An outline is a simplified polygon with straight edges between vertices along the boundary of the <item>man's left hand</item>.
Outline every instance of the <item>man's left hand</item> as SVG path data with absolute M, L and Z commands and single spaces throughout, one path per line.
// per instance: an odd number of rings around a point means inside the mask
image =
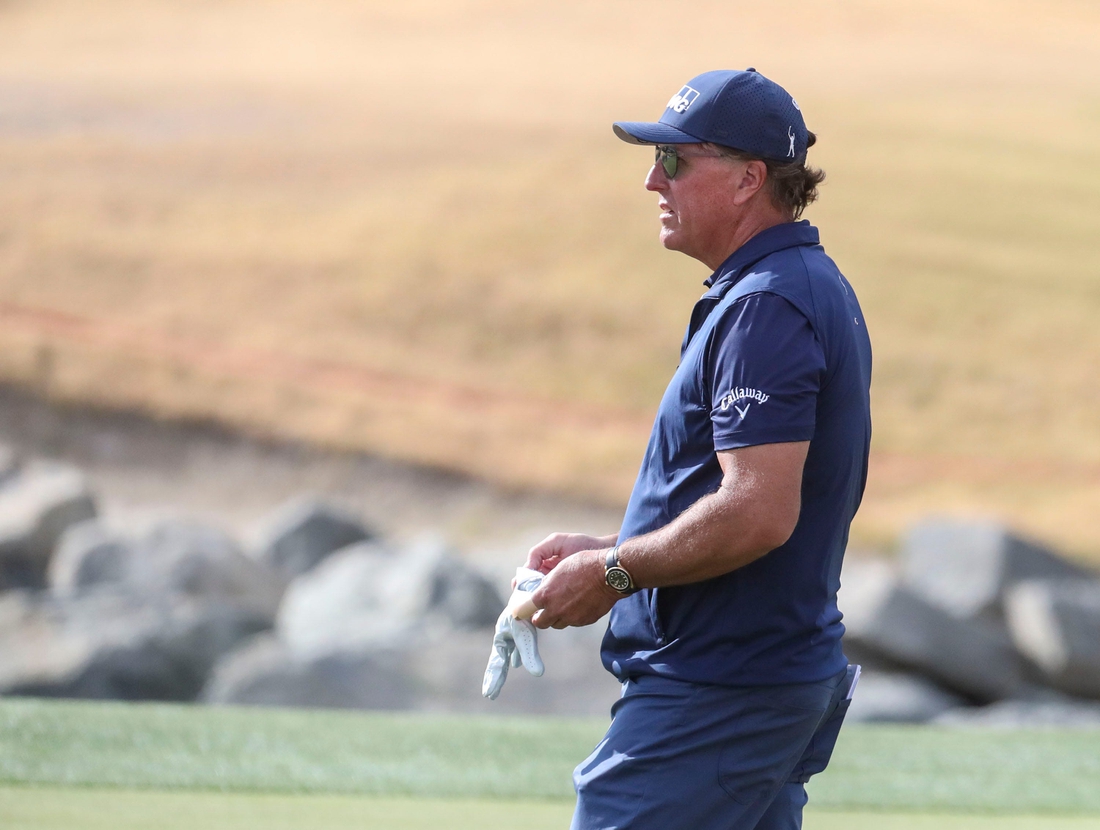
M 605 615 L 622 596 L 607 585 L 605 579 L 605 565 L 606 551 L 592 550 L 579 552 L 563 560 L 552 569 L 532 596 L 533 601 L 538 610 L 530 621 L 537 627 L 562 629 L 571 626 L 585 626 L 595 622 Z

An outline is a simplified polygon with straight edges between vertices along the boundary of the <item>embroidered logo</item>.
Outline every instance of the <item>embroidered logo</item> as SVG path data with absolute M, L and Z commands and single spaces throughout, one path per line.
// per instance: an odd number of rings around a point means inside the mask
M 734 387 L 721 399 L 720 406 L 723 413 L 732 406 L 737 412 L 741 419 L 745 418 L 753 402 L 763 404 L 770 399 L 769 395 L 759 390 L 750 388 Z M 738 406 L 740 402 L 744 402 L 743 406 Z
M 695 101 L 699 96 L 700 93 L 695 89 L 685 85 L 678 93 L 671 98 L 666 107 L 671 108 L 674 112 L 681 113 L 685 112 Z
M 790 142 L 788 157 L 791 158 L 795 157 L 795 143 L 796 137 L 791 126 L 789 126 L 788 131 L 788 135 Z
M 801 111 L 800 107 L 796 100 L 792 97 L 791 102 L 795 109 L 799 111 Z

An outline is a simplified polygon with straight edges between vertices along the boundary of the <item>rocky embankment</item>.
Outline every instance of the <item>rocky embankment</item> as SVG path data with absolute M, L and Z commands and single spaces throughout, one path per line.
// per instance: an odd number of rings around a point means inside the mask
M 393 709 L 587 713 L 606 712 L 618 685 L 598 667 L 596 629 L 552 633 L 542 639 L 549 677 L 536 681 L 516 671 L 502 700 L 490 704 L 480 697 L 481 679 L 506 587 L 468 562 L 440 538 L 428 535 L 401 546 L 383 537 L 346 509 L 321 499 L 302 497 L 280 506 L 266 518 L 254 544 L 246 546 L 222 528 L 193 519 L 164 519 L 136 533 L 121 530 L 99 514 L 93 489 L 79 468 L 56 461 L 17 462 L 9 452 L 0 459 L 0 694 L 115 699 Z
M 915 526 L 905 539 L 897 562 L 851 560 L 845 567 L 839 601 L 846 627 L 845 650 L 851 660 L 865 666 L 865 674 L 850 710 L 856 719 L 994 725 L 1100 725 L 1100 575 L 994 523 L 933 520 Z
M 21 460 L 0 449 L 0 694 L 268 705 L 605 715 L 619 688 L 598 662 L 602 625 L 540 635 L 547 670 L 542 679 L 514 670 L 498 702 L 480 697 L 480 680 L 507 585 L 499 569 L 485 571 L 436 535 L 397 543 L 334 500 L 302 496 L 271 510 L 246 542 L 208 519 L 162 518 L 137 529 L 103 516 L 95 489 L 81 468 L 56 460 Z M 851 711 L 852 719 L 965 724 L 1100 724 L 1100 576 L 995 524 L 931 520 L 911 531 L 896 562 L 853 557 L 846 565 L 840 602 L 847 628 L 846 651 L 866 668 Z

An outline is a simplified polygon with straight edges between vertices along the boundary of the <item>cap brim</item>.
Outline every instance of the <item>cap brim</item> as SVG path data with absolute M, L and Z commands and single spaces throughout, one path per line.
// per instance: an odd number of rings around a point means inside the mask
M 679 129 L 663 123 L 637 122 L 614 122 L 613 130 L 617 137 L 625 142 L 637 145 L 703 143 L 703 140 Z

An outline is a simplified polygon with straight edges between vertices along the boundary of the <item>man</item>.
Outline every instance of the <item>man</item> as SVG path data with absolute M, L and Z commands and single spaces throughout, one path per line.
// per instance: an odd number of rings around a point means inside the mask
M 827 764 L 858 671 L 848 666 L 839 642 L 843 631 L 836 602 L 842 556 L 865 483 L 869 438 L 870 342 L 854 291 L 818 243 L 818 231 L 799 217 L 824 176 L 805 162 L 813 140 L 796 102 L 781 87 L 752 70 L 708 72 L 693 79 L 675 95 L 657 123 L 615 123 L 617 137 L 634 144 L 655 145 L 657 159 L 644 185 L 658 195 L 662 245 L 699 260 L 714 271 L 691 315 L 677 370 L 662 401 L 620 532 L 611 536 L 555 534 L 531 550 L 526 566 L 546 574 L 532 599 L 538 611 L 531 621 L 540 628 L 588 625 L 612 612 L 601 652 L 605 666 L 624 683 L 608 734 L 574 775 L 578 797 L 574 829 L 800 828 L 806 780 Z

